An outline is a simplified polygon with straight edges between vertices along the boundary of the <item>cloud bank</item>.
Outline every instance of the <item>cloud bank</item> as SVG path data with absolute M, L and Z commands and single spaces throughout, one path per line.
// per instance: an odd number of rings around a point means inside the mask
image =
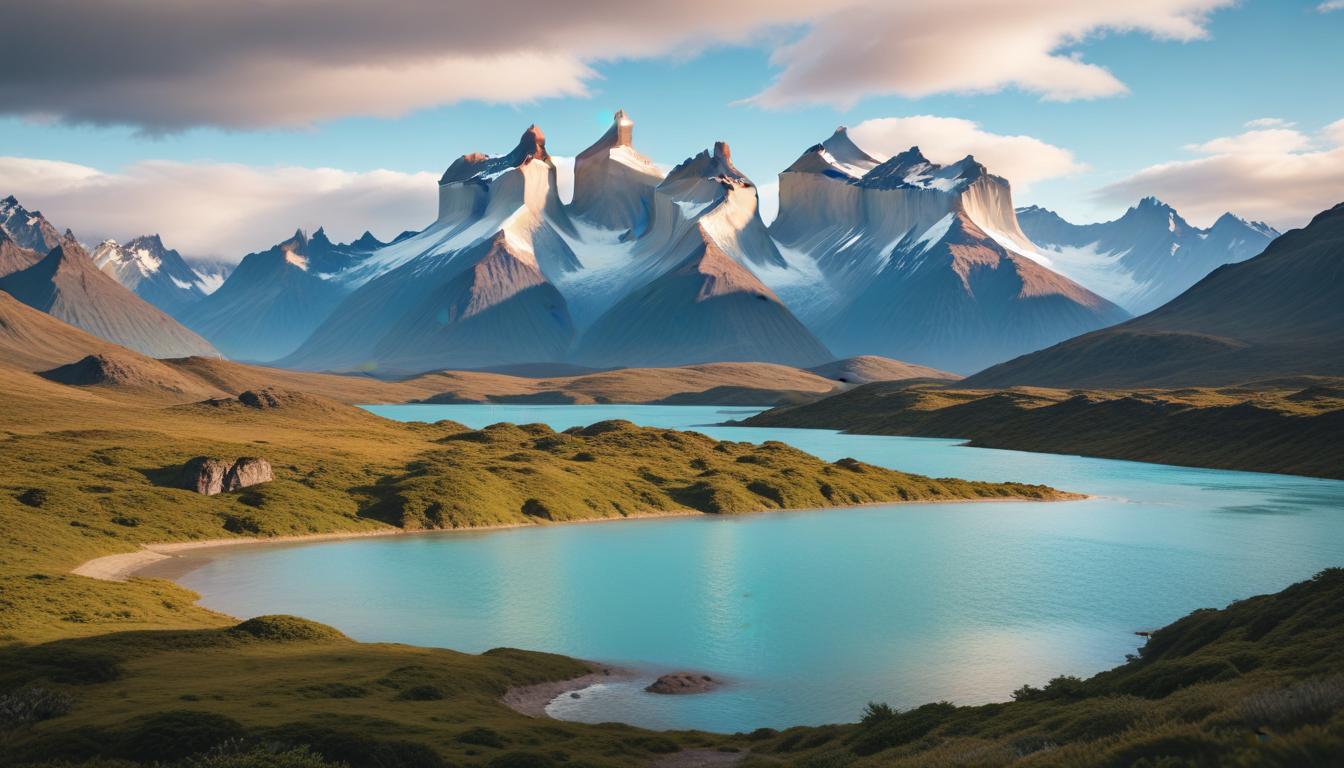
M 1252 121 L 1245 132 L 1232 136 L 1220 137 L 1185 148 L 1200 157 L 1149 166 L 1129 177 L 1097 191 L 1098 200 L 1114 204 L 1127 204 L 1145 195 L 1155 195 L 1176 207 L 1189 219 L 1207 224 L 1227 210 L 1251 219 L 1263 220 L 1281 229 L 1301 226 L 1317 213 L 1344 200 L 1344 119 L 1335 122 L 1310 135 L 1284 121 L 1261 120 Z
M 334 240 L 353 240 L 367 228 L 386 240 L 407 229 L 421 229 L 433 220 L 436 210 L 436 174 L 379 170 L 359 173 L 328 168 L 280 167 L 261 168 L 242 165 L 149 161 L 136 164 L 119 173 L 106 173 L 83 165 L 30 158 L 0 157 L 0 179 L 5 179 L 5 194 L 14 194 L 28 209 L 39 209 L 59 229 L 70 228 L 86 244 L 111 237 L 123 242 L 140 234 L 161 233 L 166 244 L 190 257 L 236 261 L 248 252 L 263 249 L 289 236 L 297 226 L 311 231 L 323 225 Z
M 900 118 L 884 118 L 865 121 L 849 129 L 850 137 L 871 154 L 886 158 L 917 145 L 929 160 L 945 164 L 956 161 L 969 154 L 973 155 L 993 173 L 1005 177 L 1020 191 L 1039 181 L 1086 171 L 1086 166 L 1077 160 L 1071 151 L 1026 135 L 1001 135 L 986 131 L 973 121 L 957 118 L 920 115 Z
M 478 3 L 465 0 L 269 0 L 265 2 L 183 2 L 179 0 L 45 0 L 25 6 L 21 30 L 0 47 L 0 112 L 73 123 L 126 124 L 154 134 L 205 125 L 236 129 L 296 126 L 352 115 L 394 116 L 421 108 L 469 100 L 518 103 L 549 97 L 586 95 L 596 75 L 593 64 L 617 59 L 692 55 L 710 46 L 790 39 L 772 55 L 779 77 L 750 101 L 770 107 L 812 103 L 847 105 L 868 95 L 988 91 L 1013 86 L 1054 100 L 1120 95 L 1126 88 L 1112 73 L 1081 58 L 1076 46 L 1091 37 L 1111 31 L 1136 32 L 1161 40 L 1189 41 L 1205 37 L 1207 15 L 1232 0 L 1128 0 L 1124 4 L 1062 0 L 949 0 L 936 4 L 894 3 L 887 0 L 734 0 L 683 0 L 677 3 L 631 3 L 626 0 L 590 0 L 581 4 L 518 0 Z

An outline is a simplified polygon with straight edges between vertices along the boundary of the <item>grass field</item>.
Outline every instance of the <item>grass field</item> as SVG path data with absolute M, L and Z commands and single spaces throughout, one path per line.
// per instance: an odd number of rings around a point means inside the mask
M 0 764 L 227 766 L 582 766 L 695 765 L 695 755 L 740 758 L 742 766 L 991 765 L 1130 765 L 1147 755 L 1177 760 L 1150 765 L 1323 764 L 1340 753 L 1344 576 L 1334 571 L 1282 594 L 1192 616 L 1155 635 L 1140 659 L 1088 681 L 1062 680 L 1005 704 L 969 708 L 935 704 L 900 714 L 875 705 L 860 724 L 746 734 L 654 733 L 622 725 L 584 725 L 523 717 L 498 701 L 509 686 L 575 677 L 590 670 L 586 663 L 542 653 L 502 649 L 476 655 L 398 645 L 354 643 L 333 629 L 288 616 L 242 622 L 196 607 L 192 593 L 165 581 L 103 582 L 68 574 L 80 562 L 152 542 L 386 529 L 554 522 L 688 510 L 729 513 L 907 499 L 1054 498 L 1050 488 L 923 478 L 848 461 L 827 463 L 778 443 L 753 446 L 613 421 L 559 434 L 541 426 L 504 425 L 476 432 L 452 423 L 395 423 L 319 397 L 279 392 L 275 407 L 253 408 L 231 398 L 185 405 L 122 389 L 72 388 L 0 367 L 0 537 Z M 180 464 L 196 455 L 262 456 L 275 465 L 275 482 L 208 498 L 175 487 Z
M 1082 455 L 1180 465 L 1344 478 L 1344 385 L 1334 379 L 1267 382 L 1245 387 L 1118 391 L 1114 390 L 1067 390 L 1024 387 L 1002 390 L 975 390 L 877 382 L 798 406 L 779 407 L 746 420 L 752 426 L 824 428 L 864 434 L 965 438 L 974 446 Z

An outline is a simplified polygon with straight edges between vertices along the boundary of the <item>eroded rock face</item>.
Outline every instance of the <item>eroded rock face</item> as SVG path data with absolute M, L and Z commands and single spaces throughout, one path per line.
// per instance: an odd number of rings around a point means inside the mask
M 184 487 L 204 495 L 214 495 L 224 491 L 224 480 L 231 467 L 229 463 L 219 459 L 207 457 L 196 457 L 187 462 L 184 468 Z
M 720 682 L 708 675 L 693 673 L 672 673 L 661 676 L 653 683 L 645 688 L 647 692 L 670 695 L 680 695 L 704 693 L 719 687 Z
M 254 457 L 242 457 L 232 462 L 216 458 L 202 456 L 191 459 L 184 467 L 183 487 L 204 495 L 214 495 L 224 492 L 234 491 L 274 479 L 272 468 L 267 460 Z
M 274 479 L 272 468 L 267 460 L 255 457 L 241 457 L 230 467 L 224 478 L 224 491 L 233 491 L 261 483 L 269 482 Z

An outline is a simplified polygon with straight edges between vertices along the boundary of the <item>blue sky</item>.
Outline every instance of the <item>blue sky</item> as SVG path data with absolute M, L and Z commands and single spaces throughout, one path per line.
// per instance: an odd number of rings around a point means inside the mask
M 837 124 L 857 125 L 869 119 L 929 115 L 970 120 L 990 134 L 1027 136 L 1070 152 L 1087 169 L 1035 182 L 1017 192 L 1016 204 L 1042 204 L 1080 222 L 1118 216 L 1128 204 L 1115 189 L 1100 197 L 1098 191 L 1111 185 L 1138 192 L 1131 179 L 1153 165 L 1197 158 L 1190 146 L 1245 133 L 1248 121 L 1277 117 L 1309 143 L 1323 141 L 1316 133 L 1344 117 L 1344 12 L 1320 12 L 1318 2 L 1247 1 L 1212 11 L 1202 23 L 1205 37 L 1188 41 L 1162 40 L 1147 32 L 1103 32 L 1063 49 L 1107 70 L 1129 90 L 1125 94 L 1057 102 L 1011 83 L 989 93 L 937 93 L 916 98 L 869 93 L 850 105 L 807 103 L 770 108 L 742 102 L 767 87 L 782 69 L 769 55 L 781 43 L 796 41 L 807 25 L 778 25 L 742 44 L 720 44 L 692 54 L 674 50 L 607 61 L 588 58 L 587 94 L 489 104 L 469 100 L 412 110 L 397 117 L 332 117 L 301 127 L 222 128 L 196 127 L 148 136 L 141 126 L 76 124 L 29 115 L 0 116 L 0 156 L 69 162 L 114 175 L 145 161 L 338 168 L 348 171 L 440 172 L 455 157 L 467 151 L 506 152 L 526 126 L 535 121 L 545 130 L 552 155 L 573 155 L 601 134 L 617 106 L 626 109 L 636 121 L 636 147 L 660 163 L 674 163 L 722 138 L 731 143 L 737 165 L 759 184 L 767 184 L 806 147 L 826 137 Z M 1200 193 L 1175 186 L 1196 223 L 1206 223 L 1219 200 L 1187 199 Z M 1304 210 L 1273 213 L 1281 226 L 1308 214 Z M 38 184 L 30 195 L 55 197 Z M 1253 210 L 1241 212 L 1252 218 L 1272 215 Z M 358 104 L 361 93 L 344 94 Z M 957 53 L 975 58 L 975 49 Z

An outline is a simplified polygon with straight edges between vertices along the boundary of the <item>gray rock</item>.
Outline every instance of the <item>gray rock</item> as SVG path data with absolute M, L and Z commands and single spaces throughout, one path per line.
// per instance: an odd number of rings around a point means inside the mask
M 204 495 L 214 495 L 223 491 L 226 474 L 230 471 L 231 465 L 223 460 L 201 456 L 189 460 L 184 467 L 184 487 Z
M 643 690 L 652 693 L 670 695 L 680 695 L 704 693 L 713 690 L 719 686 L 720 682 L 708 675 L 696 673 L 672 673 L 663 675 Z
M 204 495 L 215 495 L 223 492 L 234 491 L 274 479 L 272 468 L 267 460 L 254 457 L 242 457 L 231 463 L 221 459 L 202 456 L 191 459 L 184 467 L 183 486 L 188 489 Z
M 274 478 L 272 468 L 267 460 L 254 457 L 241 457 L 229 469 L 224 479 L 224 491 L 232 491 L 258 484 L 272 481 Z

